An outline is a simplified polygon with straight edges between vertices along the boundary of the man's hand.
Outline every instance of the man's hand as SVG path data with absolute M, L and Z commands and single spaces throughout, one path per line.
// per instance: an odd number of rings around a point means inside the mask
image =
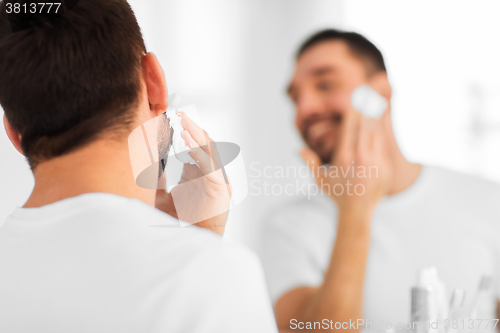
M 321 167 L 321 161 L 318 155 L 309 148 L 305 148 L 301 151 L 301 155 L 313 172 L 318 186 L 336 202 L 340 212 L 353 209 L 364 212 L 370 216 L 381 198 L 386 194 L 389 188 L 391 176 L 391 167 L 388 156 L 386 139 L 380 119 L 369 119 L 364 117 L 358 112 L 352 109 L 347 112 L 341 129 L 339 145 L 330 165 Z
M 169 194 L 164 190 L 157 190 L 156 204 L 157 208 L 181 220 L 215 232 L 221 235 L 223 234 L 229 208 L 231 193 L 231 187 L 224 171 L 216 146 L 206 133 L 183 112 L 177 112 L 182 118 L 182 125 L 185 130 L 180 134 L 190 149 L 189 155 L 197 162 L 197 165 L 185 164 L 180 182 Z

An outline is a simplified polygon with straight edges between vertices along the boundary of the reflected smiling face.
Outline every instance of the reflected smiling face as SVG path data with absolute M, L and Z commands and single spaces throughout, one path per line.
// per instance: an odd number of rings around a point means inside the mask
M 288 94 L 296 107 L 295 124 L 307 145 L 316 152 L 325 164 L 330 163 L 338 143 L 339 130 L 345 114 L 351 110 L 350 96 L 354 89 L 368 81 L 366 68 L 360 59 L 354 56 L 345 42 L 338 40 L 320 42 L 312 46 L 301 55 L 296 62 L 295 71 L 288 89 Z

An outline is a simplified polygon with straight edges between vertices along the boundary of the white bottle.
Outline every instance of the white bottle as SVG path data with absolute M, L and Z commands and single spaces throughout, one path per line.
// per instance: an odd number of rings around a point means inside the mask
M 416 322 L 421 323 L 422 326 L 416 329 L 416 333 L 434 333 L 442 331 L 444 319 L 448 319 L 449 313 L 449 305 L 446 296 L 446 289 L 444 283 L 438 277 L 436 267 L 429 267 L 419 270 L 417 277 L 417 286 L 412 289 L 412 298 L 411 315 L 412 323 Z

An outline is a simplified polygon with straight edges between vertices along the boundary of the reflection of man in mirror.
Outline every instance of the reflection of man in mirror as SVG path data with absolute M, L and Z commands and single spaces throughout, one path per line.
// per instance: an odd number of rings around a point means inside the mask
M 312 198 L 300 200 L 275 212 L 266 225 L 263 240 L 262 256 L 279 328 L 290 328 L 290 319 L 311 323 L 326 318 L 339 322 L 365 318 L 369 321 L 407 322 L 410 316 L 410 288 L 416 284 L 417 270 L 430 266 L 436 266 L 440 277 L 450 288 L 464 288 L 467 295 L 462 316 L 466 317 L 473 307 L 473 299 L 483 275 L 491 275 L 497 282 L 500 272 L 500 209 L 500 187 L 478 178 L 437 167 L 413 163 L 407 160 L 400 150 L 391 124 L 391 103 L 392 91 L 381 52 L 369 41 L 359 34 L 334 30 L 324 30 L 310 37 L 299 49 L 288 93 L 295 106 L 295 124 L 307 147 L 300 154 L 315 171 L 322 165 L 350 171 L 335 178 L 317 171 L 317 184 L 325 193 Z M 368 85 L 387 100 L 389 106 L 379 119 L 366 118 L 351 107 L 351 93 L 360 85 Z M 500 289 L 490 288 L 478 318 L 498 318 L 495 311 Z M 368 170 L 374 166 L 378 172 L 366 176 L 352 175 L 351 168 Z M 353 189 L 357 184 L 364 189 L 363 195 L 353 195 Z M 351 185 L 349 195 L 345 187 L 348 181 Z

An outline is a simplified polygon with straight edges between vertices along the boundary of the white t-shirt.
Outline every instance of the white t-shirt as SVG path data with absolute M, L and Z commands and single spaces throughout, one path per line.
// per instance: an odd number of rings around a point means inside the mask
M 240 245 L 223 243 L 220 237 L 209 231 L 193 226 L 181 228 L 177 220 L 137 200 L 104 193 L 92 193 L 71 198 L 38 208 L 19 208 L 12 213 L 0 229 L 0 332 L 62 332 L 120 332 L 192 333 L 277 332 L 261 266 L 256 255 Z
M 408 323 L 410 319 L 410 289 L 417 283 L 417 270 L 434 265 L 449 291 L 458 288 L 465 289 L 466 295 L 462 316 L 467 314 L 473 302 L 482 276 L 491 275 L 496 283 L 489 293 L 489 299 L 482 303 L 478 318 L 495 319 L 495 298 L 499 298 L 500 256 L 500 187 L 489 182 L 470 176 L 434 167 L 423 167 L 418 179 L 410 188 L 399 194 L 382 199 L 372 218 L 371 239 L 365 281 L 363 310 L 365 320 L 372 322 Z M 301 286 L 317 286 L 323 281 L 323 275 L 329 264 L 335 238 L 337 213 L 335 203 L 325 195 L 319 195 L 309 200 L 303 199 L 286 206 L 273 215 L 265 226 L 260 251 L 273 304 L 288 290 Z

